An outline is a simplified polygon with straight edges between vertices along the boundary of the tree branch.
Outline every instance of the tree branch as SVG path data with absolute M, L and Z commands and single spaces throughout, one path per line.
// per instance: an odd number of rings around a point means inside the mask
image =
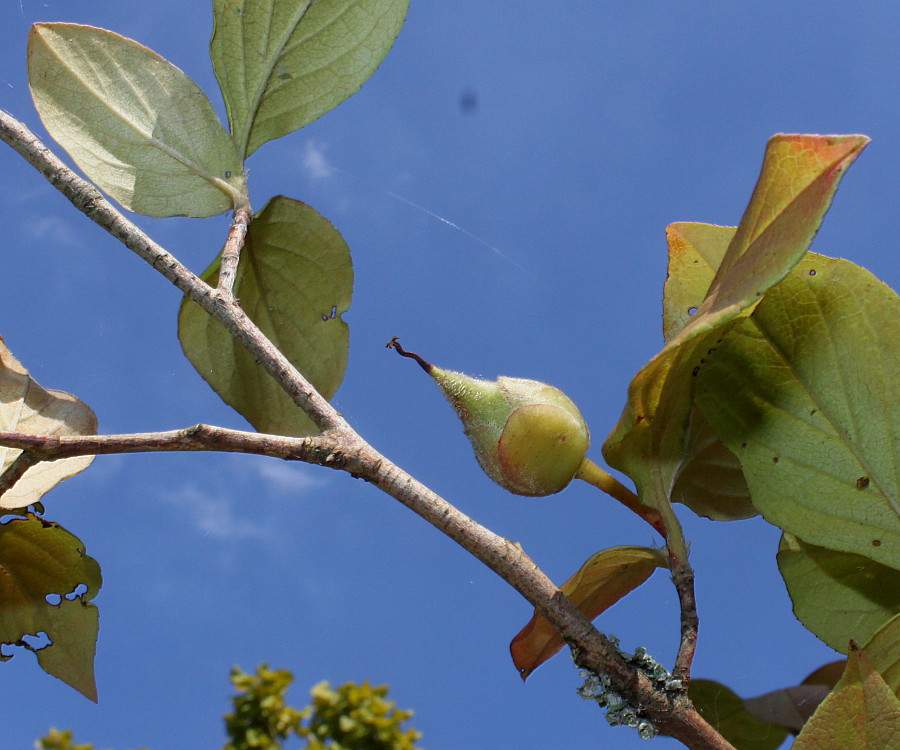
M 41 460 L 52 461 L 77 456 L 145 452 L 190 451 L 241 452 L 291 460 L 299 460 L 317 463 L 309 458 L 317 453 L 335 448 L 337 443 L 328 434 L 299 438 L 243 431 L 203 424 L 176 430 L 144 433 L 78 436 L 35 435 L 10 431 L 0 431 L 0 445 L 25 451 L 4 471 L 4 478 L 23 455 L 31 456 L 31 464 Z
M 320 430 L 351 430 L 349 426 L 341 416 L 249 319 L 230 293 L 212 289 L 171 254 L 155 242 L 110 204 L 94 186 L 73 172 L 57 157 L 23 124 L 0 109 L 0 137 L 19 153 L 83 213 L 147 262 L 221 324 L 247 349 L 287 392 L 297 405 L 307 413 Z
M 683 692 L 671 693 L 656 689 L 642 673 L 623 659 L 612 645 L 528 557 L 521 546 L 499 536 L 474 521 L 383 456 L 361 438 L 248 318 L 230 294 L 212 289 L 122 215 L 94 187 L 63 164 L 25 126 L 0 109 L 0 138 L 6 141 L 86 215 L 136 253 L 227 328 L 265 368 L 323 432 L 317 443 L 304 439 L 305 449 L 290 457 L 343 470 L 380 488 L 457 542 L 520 592 L 561 634 L 573 650 L 579 665 L 594 672 L 609 674 L 612 686 L 663 732 L 698 750 L 735 750 L 701 718 Z M 191 442 L 192 436 L 182 434 L 180 439 Z

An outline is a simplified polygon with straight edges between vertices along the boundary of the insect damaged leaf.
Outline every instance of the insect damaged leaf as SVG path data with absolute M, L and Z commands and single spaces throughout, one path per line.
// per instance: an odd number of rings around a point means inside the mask
M 750 317 L 739 322 L 723 339 L 698 372 L 696 402 L 717 435 L 740 460 L 756 508 L 771 523 L 813 545 L 860 555 L 900 571 L 900 388 L 900 296 L 866 270 L 849 262 L 809 253 L 787 277 L 769 291 Z
M 35 651 L 40 666 L 48 673 L 60 679 L 93 701 L 97 700 L 93 663 L 98 629 L 98 609 L 90 601 L 101 587 L 101 575 L 98 563 L 86 554 L 80 540 L 60 526 L 29 514 L 0 525 L 0 644 L 22 645 Z M 26 639 L 44 634 L 51 643 L 42 647 L 29 646 Z
M 338 231 L 310 206 L 283 196 L 276 196 L 252 219 L 237 271 L 234 292 L 246 313 L 325 398 L 330 398 L 340 385 L 347 362 L 349 331 L 341 316 L 350 306 L 353 276 L 349 249 Z M 314 435 L 318 429 L 245 348 L 194 302 L 185 297 L 179 312 L 179 336 L 185 355 L 213 389 L 259 431 L 294 436 Z M 201 276 L 211 285 L 217 284 L 219 265 L 218 257 Z

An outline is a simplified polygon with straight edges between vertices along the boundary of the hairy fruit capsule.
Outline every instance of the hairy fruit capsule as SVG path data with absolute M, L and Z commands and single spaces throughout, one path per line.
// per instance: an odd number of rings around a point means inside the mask
M 577 407 L 561 390 L 538 381 L 501 376 L 495 381 L 477 379 L 464 374 L 436 367 L 400 347 L 395 339 L 388 344 L 405 356 L 413 357 L 433 377 L 460 418 L 482 468 L 494 481 L 515 494 L 530 496 L 542 496 L 559 492 L 569 484 L 581 465 L 589 445 L 589 430 Z

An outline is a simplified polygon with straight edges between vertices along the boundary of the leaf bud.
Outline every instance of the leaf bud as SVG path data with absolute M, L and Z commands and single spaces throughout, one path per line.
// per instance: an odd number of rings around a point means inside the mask
M 577 407 L 563 392 L 552 386 L 533 380 L 501 376 L 495 381 L 483 380 L 432 365 L 413 353 L 404 351 L 396 340 L 388 343 L 401 354 L 413 358 L 433 377 L 460 418 L 482 468 L 494 481 L 513 493 L 528 496 L 543 496 L 559 492 L 567 486 L 579 469 L 589 445 L 589 430 Z

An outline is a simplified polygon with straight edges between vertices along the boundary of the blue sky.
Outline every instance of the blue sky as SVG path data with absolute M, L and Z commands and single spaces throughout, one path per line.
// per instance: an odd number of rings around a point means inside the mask
M 303 130 L 264 147 L 248 161 L 254 207 L 278 192 L 306 201 L 335 223 L 352 249 L 356 273 L 349 368 L 334 403 L 372 444 L 477 520 L 519 543 L 559 583 L 601 547 L 657 542 L 647 526 L 585 484 L 544 500 L 512 497 L 483 476 L 450 409 L 420 369 L 383 349 L 391 335 L 440 366 L 491 377 L 501 374 L 539 379 L 561 387 L 580 406 L 593 432 L 593 457 L 621 411 L 629 378 L 661 345 L 660 298 L 665 272 L 664 226 L 679 219 L 737 224 L 756 177 L 766 139 L 775 132 L 865 133 L 874 140 L 845 178 L 813 249 L 849 258 L 896 286 L 897 197 L 900 186 L 900 8 L 893 2 L 697 2 L 413 2 L 406 25 L 383 65 L 357 95 Z M 399 705 L 413 708 L 428 750 L 463 748 L 644 747 L 631 731 L 607 729 L 600 710 L 574 696 L 578 679 L 566 655 L 555 658 L 522 684 L 508 657 L 508 642 L 531 616 L 529 605 L 487 569 L 387 496 L 338 472 L 245 456 L 155 455 L 104 457 L 46 497 L 47 515 L 80 536 L 104 570 L 97 668 L 100 703 L 95 706 L 40 670 L 28 653 L 1 665 L 0 695 L 8 707 L 0 733 L 5 748 L 25 748 L 52 724 L 102 748 L 184 750 L 220 746 L 231 664 L 250 668 L 262 661 L 295 671 L 295 704 L 317 680 L 388 682 Z M 96 410 L 103 433 L 169 429 L 204 422 L 242 428 L 247 424 L 214 395 L 182 356 L 175 334 L 178 291 L 72 208 L 19 157 L 0 148 L 5 207 L 0 335 L 43 385 L 73 392 Z M 721 680 L 746 697 L 791 684 L 835 655 L 796 622 L 773 560 L 779 533 L 760 520 L 715 525 L 680 508 L 695 565 L 701 629 L 694 675 Z M 27 93 L 24 58 L 26 30 L 35 21 L 70 21 L 105 26 L 148 45 L 190 74 L 223 112 L 208 57 L 209 3 L 5 0 L 0 8 L 0 105 L 44 135 Z M 671 664 L 677 643 L 677 606 L 671 586 L 660 573 L 598 621 L 599 627 Z M 137 221 L 197 272 L 212 259 L 228 230 L 225 217 Z

